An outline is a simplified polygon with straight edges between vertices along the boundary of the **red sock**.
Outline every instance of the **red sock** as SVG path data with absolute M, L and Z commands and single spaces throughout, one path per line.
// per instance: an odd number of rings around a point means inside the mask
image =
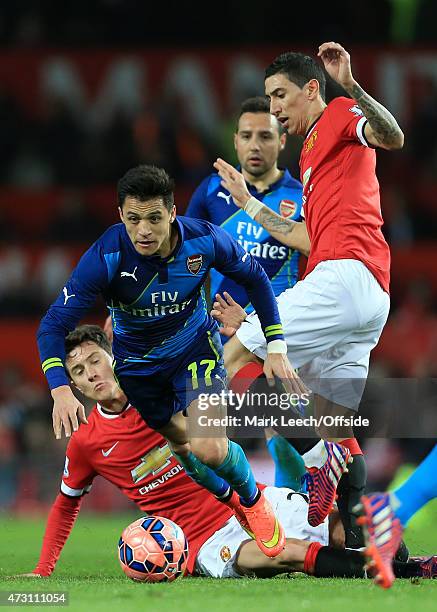
M 314 542 L 310 544 L 307 550 L 304 561 L 304 572 L 311 575 L 314 574 L 315 565 L 317 556 L 322 546 L 319 542 Z
M 239 369 L 229 383 L 229 387 L 234 393 L 242 395 L 248 391 L 253 382 L 263 374 L 263 369 L 262 365 L 256 362 L 249 362 Z
M 344 446 L 350 450 L 352 456 L 357 455 L 363 455 L 363 453 L 358 442 L 355 438 L 349 438 L 344 440 L 343 440 L 339 443 Z

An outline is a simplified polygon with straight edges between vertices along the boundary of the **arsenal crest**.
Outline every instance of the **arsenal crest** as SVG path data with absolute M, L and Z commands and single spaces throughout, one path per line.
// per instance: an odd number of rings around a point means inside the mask
M 188 257 L 187 256 L 186 265 L 189 272 L 195 275 L 199 272 L 202 266 L 203 260 L 203 255 L 201 254 L 195 254 Z
M 285 200 L 281 200 L 279 207 L 280 215 L 285 218 L 291 217 L 294 213 L 296 209 L 296 205 L 297 206 L 295 202 L 291 200 L 283 199 Z

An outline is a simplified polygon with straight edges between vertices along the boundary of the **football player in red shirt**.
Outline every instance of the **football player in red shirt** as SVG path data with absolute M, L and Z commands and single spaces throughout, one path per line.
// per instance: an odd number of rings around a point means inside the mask
M 290 133 L 304 138 L 299 167 L 303 186 L 303 222 L 293 222 L 272 212 L 248 192 L 241 173 L 219 158 L 215 164 L 223 185 L 231 194 L 235 203 L 269 231 L 273 237 L 291 247 L 310 252 L 304 279 L 278 297 L 278 305 L 286 336 L 289 359 L 309 388 L 313 389 L 315 416 L 348 416 L 358 409 L 368 372 L 370 352 L 377 343 L 388 316 L 390 252 L 381 230 L 382 220 L 378 182 L 375 172 L 375 148 L 398 149 L 403 146 L 404 136 L 395 119 L 388 110 L 363 90 L 353 77 L 349 53 L 338 43 L 331 42 L 320 45 L 318 54 L 327 72 L 352 98 L 338 97 L 326 105 L 325 98 L 325 74 L 321 65 L 312 58 L 299 53 L 288 52 L 278 56 L 265 71 L 265 91 L 270 100 L 270 110 Z M 324 518 L 335 495 L 336 486 L 342 476 L 328 445 L 325 456 L 320 457 L 311 478 L 309 520 L 314 525 Z M 225 363 L 230 377 L 253 358 L 252 353 L 263 360 L 266 353 L 258 318 L 250 315 L 226 346 Z M 362 456 L 357 456 L 345 477 L 356 482 L 349 490 L 348 509 L 358 503 L 365 476 L 365 465 Z M 353 436 L 351 427 L 334 428 L 323 425 L 318 431 L 323 439 L 342 441 Z M 362 537 L 357 527 L 357 540 L 347 545 L 362 545 Z
M 72 382 L 83 394 L 97 402 L 89 416 L 87 424 L 81 424 L 69 441 L 60 492 L 50 511 L 39 562 L 30 576 L 49 576 L 53 571 L 79 512 L 83 496 L 90 491 L 94 477 L 99 475 L 115 485 L 145 513 L 163 515 L 181 526 L 188 540 L 190 553 L 188 571 L 216 577 L 237 577 L 254 573 L 259 576 L 270 576 L 281 572 L 302 571 L 318 576 L 364 576 L 364 559 L 358 552 L 329 547 L 330 542 L 340 546 L 344 533 L 337 513 L 317 527 L 311 527 L 307 521 L 307 501 L 304 495 L 285 488 L 266 487 L 264 491 L 283 522 L 287 538 L 285 549 L 275 559 L 266 557 L 241 527 L 229 508 L 186 475 L 182 467 L 171 454 L 166 441 L 160 434 L 148 427 L 140 415 L 128 402 L 113 375 L 111 347 L 105 333 L 98 326 L 82 325 L 66 337 L 66 367 Z

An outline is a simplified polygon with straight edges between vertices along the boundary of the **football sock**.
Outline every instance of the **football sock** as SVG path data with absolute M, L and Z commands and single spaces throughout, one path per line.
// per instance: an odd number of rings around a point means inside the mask
M 186 472 L 196 483 L 205 488 L 218 497 L 223 497 L 229 492 L 229 484 L 225 480 L 215 473 L 215 471 L 203 463 L 191 452 L 185 457 L 175 453 L 174 454 L 179 462 L 184 468 Z
M 319 577 L 335 577 L 362 578 L 366 577 L 366 572 L 364 568 L 365 560 L 361 553 L 358 551 L 346 549 L 338 549 L 327 546 L 322 546 L 318 543 L 312 543 L 309 547 L 306 554 L 304 562 L 304 572 Z M 411 561 L 407 562 L 393 561 L 393 570 L 396 577 L 401 578 L 409 578 L 422 575 L 421 564 L 419 561 Z
M 393 560 L 405 562 L 408 561 L 410 554 L 409 555 L 409 550 L 404 540 L 401 540 L 401 542 L 396 553 Z
M 253 383 L 259 378 L 263 376 L 263 366 L 256 362 L 249 362 L 239 369 L 229 383 L 229 388 L 235 393 L 242 395 L 247 393 Z
M 361 496 L 364 495 L 367 478 L 367 467 L 361 450 L 355 438 L 340 442 L 342 445 L 348 447 L 352 454 L 353 458 L 353 462 L 348 465 L 348 471 L 343 474 L 339 482 L 337 489 L 337 503 L 341 518 L 345 531 L 345 546 L 348 548 L 360 548 L 364 546 L 364 539 L 362 529 L 356 522 L 357 517 L 353 510 L 354 507 L 360 503 Z
M 404 528 L 412 516 L 430 500 L 437 497 L 437 480 L 435 476 L 437 471 L 437 444 L 430 453 L 416 469 L 404 484 L 390 494 L 393 509 L 395 514 L 399 519 Z
M 335 577 L 362 578 L 366 576 L 364 568 L 365 559 L 357 550 L 338 549 L 327 546 L 323 546 L 319 543 L 312 543 L 309 547 L 306 554 L 304 562 L 304 572 L 319 577 Z
M 393 560 L 393 572 L 397 578 L 409 578 L 418 576 L 422 576 L 421 562 L 416 561 L 412 561 L 404 562 Z
M 280 435 L 273 435 L 266 443 L 269 452 L 274 462 L 275 468 L 275 475 L 274 486 L 279 487 L 287 487 L 300 492 L 302 476 L 306 473 L 304 461 L 293 445 Z
M 217 475 L 225 480 L 238 494 L 243 505 L 251 506 L 258 498 L 258 490 L 255 479 L 247 459 L 243 450 L 239 445 L 234 442 L 229 440 L 228 445 L 228 453 L 223 463 L 214 470 Z
M 363 455 L 363 453 L 357 439 L 355 438 L 350 438 L 342 440 L 339 443 L 343 446 L 349 449 L 350 452 L 353 457 L 360 455 Z

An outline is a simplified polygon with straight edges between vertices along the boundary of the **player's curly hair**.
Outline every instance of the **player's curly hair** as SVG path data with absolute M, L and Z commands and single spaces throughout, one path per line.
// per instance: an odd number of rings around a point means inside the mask
M 167 210 L 171 211 L 174 204 L 174 182 L 164 169 L 151 165 L 142 164 L 128 170 L 124 176 L 118 181 L 117 192 L 118 204 L 121 209 L 123 207 L 126 197 L 130 196 L 141 201 L 146 201 L 158 197 L 162 197 L 163 203 Z
M 292 82 L 301 88 L 312 79 L 316 79 L 319 83 L 319 89 L 322 99 L 325 100 L 326 78 L 323 67 L 313 58 L 304 54 L 295 52 L 284 52 L 275 58 L 271 64 L 265 69 L 265 79 L 278 73 L 283 74 Z
M 102 328 L 96 325 L 85 324 L 77 327 L 66 336 L 65 341 L 65 350 L 67 354 L 75 348 L 84 342 L 87 341 L 93 342 L 112 356 L 112 348 L 108 338 Z

